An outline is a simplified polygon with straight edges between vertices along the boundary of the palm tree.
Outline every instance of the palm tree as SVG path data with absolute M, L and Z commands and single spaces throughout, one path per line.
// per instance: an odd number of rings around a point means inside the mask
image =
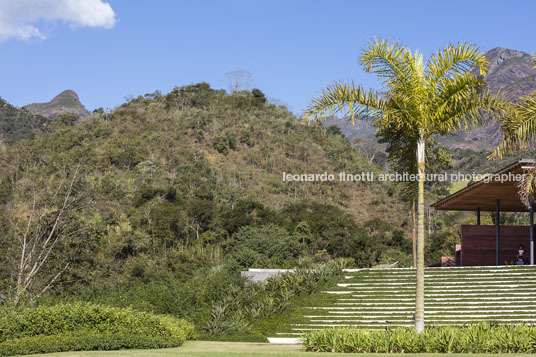
M 503 119 L 501 127 L 503 134 L 503 139 L 488 158 L 492 159 L 497 158 L 501 159 L 505 155 L 511 154 L 518 151 L 523 150 L 536 143 L 536 91 L 526 96 L 522 97 L 519 101 L 512 103 L 510 108 L 511 114 Z M 520 184 L 520 198 L 528 207 L 530 198 L 533 197 L 536 187 L 536 167 L 532 167 L 527 170 L 525 179 Z M 533 59 L 536 69 L 536 55 Z
M 382 136 L 378 142 L 387 144 L 388 159 L 392 169 L 397 172 L 404 173 L 404 172 L 417 174 L 416 147 L 416 140 L 408 140 L 401 133 L 391 126 L 381 128 L 378 132 L 378 136 Z M 403 201 L 407 203 L 412 224 L 412 234 L 413 262 L 412 267 L 416 266 L 416 245 L 417 240 L 416 223 L 416 206 L 418 195 L 418 186 L 416 181 L 404 181 L 396 183 L 401 186 L 401 197 Z M 426 142 L 426 147 L 431 147 L 435 149 L 427 150 L 425 160 L 427 170 L 436 170 L 450 163 L 450 156 L 441 148 L 436 146 L 436 141 L 432 138 L 428 138 Z
M 415 315 L 415 329 L 419 334 L 424 328 L 424 191 L 426 142 L 437 135 L 445 135 L 457 130 L 480 124 L 488 117 L 500 112 L 500 97 L 489 93 L 482 78 L 487 70 L 487 62 L 483 54 L 476 46 L 463 43 L 455 45 L 450 45 L 430 57 L 424 66 L 422 54 L 414 52 L 396 42 L 392 43 L 388 40 L 376 39 L 363 49 L 359 62 L 364 71 L 376 74 L 382 83 L 382 91 L 366 90 L 362 87 L 353 83 L 337 82 L 327 87 L 318 97 L 313 99 L 304 116 L 311 120 L 320 120 L 339 112 L 349 114 L 353 123 L 357 119 L 367 116 L 374 118 L 373 125 L 377 126 L 379 135 L 382 139 L 391 140 L 391 148 L 401 156 L 401 165 L 408 165 L 409 156 L 414 164 L 410 164 L 418 174 L 416 189 L 417 195 L 417 242 L 416 253 L 417 281 Z M 404 147 L 413 150 L 411 155 L 401 151 Z M 403 144 L 397 149 L 395 144 Z

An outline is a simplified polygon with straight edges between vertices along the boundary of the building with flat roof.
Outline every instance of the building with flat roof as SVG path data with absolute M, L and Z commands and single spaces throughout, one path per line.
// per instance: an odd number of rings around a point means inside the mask
M 474 211 L 477 216 L 477 225 L 461 225 L 461 246 L 456 255 L 456 265 L 463 266 L 483 266 L 508 264 L 513 261 L 517 264 L 520 246 L 523 245 L 524 251 L 523 264 L 534 264 L 534 198 L 530 197 L 528 202 L 523 202 L 519 195 L 519 184 L 526 172 L 536 166 L 536 159 L 521 159 L 492 174 L 484 176 L 482 180 L 475 182 L 431 205 L 437 210 Z M 506 226 L 500 224 L 500 212 L 528 212 L 530 224 L 529 226 Z M 495 212 L 495 225 L 480 225 L 480 213 L 483 211 Z

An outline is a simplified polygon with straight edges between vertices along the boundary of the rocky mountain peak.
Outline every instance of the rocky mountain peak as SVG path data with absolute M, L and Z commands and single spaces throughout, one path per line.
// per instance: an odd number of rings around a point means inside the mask
M 488 73 L 485 79 L 492 90 L 497 90 L 501 89 L 505 90 L 507 96 L 511 98 L 516 98 L 522 95 L 525 95 L 536 89 L 536 71 L 531 56 L 527 53 L 515 50 L 498 47 L 486 53 L 486 57 L 489 63 Z
M 72 90 L 65 90 L 53 98 L 50 102 L 42 103 L 35 103 L 24 106 L 23 108 L 33 113 L 42 115 L 50 119 L 52 119 L 62 114 L 71 113 L 78 115 L 82 120 L 90 114 L 81 103 L 76 92 Z
M 53 98 L 50 102 L 52 104 L 67 104 L 71 103 L 75 104 L 82 105 L 77 94 L 74 90 L 69 89 L 62 92 Z
M 519 58 L 524 59 L 528 59 L 530 63 L 530 55 L 524 52 L 519 51 L 500 47 L 496 47 L 486 53 L 486 57 L 489 62 L 489 74 L 492 74 L 497 69 L 506 61 L 513 59 Z

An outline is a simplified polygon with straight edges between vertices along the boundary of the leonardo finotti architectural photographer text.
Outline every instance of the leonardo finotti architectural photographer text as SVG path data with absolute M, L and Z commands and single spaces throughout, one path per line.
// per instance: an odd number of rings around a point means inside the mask
M 376 181 L 383 182 L 410 182 L 419 180 L 419 174 L 405 172 L 401 173 L 378 173 L 371 172 L 349 173 L 345 172 L 333 173 L 324 172 L 322 173 L 299 173 L 301 174 L 283 172 L 282 177 L 284 182 L 372 182 Z M 483 181 L 487 183 L 494 181 L 502 183 L 507 182 L 519 182 L 524 180 L 526 174 L 514 174 L 510 172 L 501 174 L 454 173 L 453 173 L 441 172 L 443 173 L 424 173 L 424 181 L 433 182 L 433 181 L 442 182 L 473 181 Z

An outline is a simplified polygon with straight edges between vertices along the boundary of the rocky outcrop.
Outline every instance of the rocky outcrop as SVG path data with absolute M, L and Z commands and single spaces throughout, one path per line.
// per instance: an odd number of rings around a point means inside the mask
M 81 103 L 76 92 L 72 90 L 66 90 L 54 97 L 50 102 L 42 103 L 35 103 L 24 106 L 23 108 L 33 113 L 41 115 L 50 119 L 52 119 L 62 114 L 71 113 L 79 116 L 80 120 L 84 119 L 90 114 Z

